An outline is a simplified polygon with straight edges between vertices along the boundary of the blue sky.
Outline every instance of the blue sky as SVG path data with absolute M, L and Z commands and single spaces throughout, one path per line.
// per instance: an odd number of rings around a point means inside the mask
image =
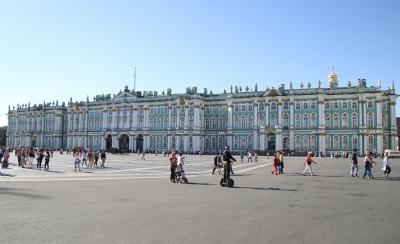
M 349 80 L 355 83 L 358 78 L 366 78 L 369 85 L 377 85 L 377 80 L 381 79 L 384 88 L 390 86 L 393 79 L 399 84 L 400 24 L 400 1 L 314 1 L 308 0 L 300 1 L 290 0 L 274 1 L 211 1 L 207 0 L 157 1 L 87 1 L 83 0 L 33 1 L 0 1 L 0 82 L 2 89 L 0 108 L 0 125 L 7 125 L 7 106 L 31 102 L 31 104 L 58 100 L 67 102 L 72 95 L 73 100 L 86 100 L 87 94 L 91 98 L 97 94 L 116 93 L 126 85 L 133 86 L 133 70 L 137 66 L 137 81 L 136 90 L 156 90 L 160 92 L 170 87 L 173 92 L 184 92 L 186 87 L 197 86 L 201 92 L 205 86 L 215 92 L 221 92 L 233 85 L 254 87 L 256 82 L 261 89 L 292 81 L 295 86 L 310 81 L 315 87 L 319 78 L 326 87 L 330 66 L 334 64 L 341 85 L 345 86 Z

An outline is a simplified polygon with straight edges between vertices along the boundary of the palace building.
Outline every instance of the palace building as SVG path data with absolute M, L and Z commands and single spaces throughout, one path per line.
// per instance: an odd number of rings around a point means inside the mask
M 228 144 L 234 152 L 257 151 L 261 152 L 283 150 L 302 153 L 306 151 L 323 152 L 352 151 L 354 147 L 363 154 L 366 150 L 381 153 L 386 149 L 397 149 L 396 110 L 396 97 L 394 86 L 385 90 L 380 85 L 368 87 L 365 79 L 359 79 L 355 85 L 350 82 L 345 86 L 339 86 L 338 78 L 332 67 L 328 80 L 328 88 L 321 87 L 321 80 L 314 89 L 309 82 L 305 88 L 302 83 L 296 90 L 291 83 L 287 90 L 283 84 L 277 88 L 268 88 L 260 92 L 256 85 L 253 89 L 230 86 L 230 91 L 214 94 L 206 89 L 202 92 L 198 92 L 196 87 L 187 88 L 185 94 L 173 94 L 171 88 L 159 95 L 156 91 L 134 92 L 127 87 L 115 95 L 99 95 L 88 101 L 73 102 L 71 98 L 68 104 L 55 102 L 36 105 L 27 104 L 9 108 L 8 116 L 7 145 L 13 147 L 24 147 L 69 148 L 79 147 L 110 150 L 114 149 L 138 151 L 145 150 L 199 152 L 211 153 L 222 150 Z

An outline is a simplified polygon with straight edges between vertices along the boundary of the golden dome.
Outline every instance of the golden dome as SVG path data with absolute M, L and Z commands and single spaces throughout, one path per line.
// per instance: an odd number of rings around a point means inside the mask
M 337 76 L 335 72 L 334 71 L 334 67 L 332 64 L 331 69 L 331 71 L 328 77 L 330 83 L 331 82 L 336 82 L 337 80 Z

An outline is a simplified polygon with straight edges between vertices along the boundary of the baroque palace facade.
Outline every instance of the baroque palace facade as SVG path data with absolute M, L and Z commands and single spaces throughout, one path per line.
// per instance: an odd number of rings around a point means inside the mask
M 380 87 L 367 87 L 365 79 L 359 79 L 358 84 L 339 87 L 337 77 L 332 67 L 329 77 L 329 88 L 321 88 L 321 81 L 315 89 L 308 82 L 307 89 L 301 84 L 299 89 L 294 89 L 291 82 L 288 90 L 284 86 L 258 91 L 257 84 L 253 90 L 230 87 L 230 91 L 215 95 L 205 89 L 199 94 L 196 87 L 188 88 L 185 94 L 173 94 L 170 88 L 166 93 L 130 91 L 127 87 L 116 95 L 98 95 L 91 101 L 62 103 L 46 103 L 39 105 L 19 105 L 8 111 L 7 145 L 13 147 L 26 146 L 30 147 L 67 148 L 79 147 L 111 150 L 114 149 L 139 151 L 144 150 L 199 152 L 211 153 L 222 150 L 225 145 L 230 145 L 233 151 L 264 151 L 286 150 L 302 153 L 306 151 L 329 152 L 352 151 L 354 147 L 362 153 L 368 150 L 380 153 L 387 149 L 396 149 L 396 97 L 394 86 L 385 90 Z

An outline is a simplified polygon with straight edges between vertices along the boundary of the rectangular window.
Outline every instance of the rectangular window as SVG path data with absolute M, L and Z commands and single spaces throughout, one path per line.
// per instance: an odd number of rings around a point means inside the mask
M 339 107 L 339 103 L 338 102 L 334 102 L 333 104 L 333 108 L 336 109 L 340 108 Z
M 348 102 L 346 101 L 345 100 L 342 104 L 342 108 L 345 109 L 349 108 L 348 107 Z
M 316 109 L 316 103 L 315 102 L 311 102 L 310 108 L 312 109 Z
M 308 108 L 308 102 L 304 102 L 303 107 L 304 110 L 307 110 Z
M 325 104 L 325 109 L 330 109 L 330 104 L 331 103 L 327 102 Z
M 369 109 L 373 108 L 373 102 L 372 101 L 368 101 L 367 106 Z

